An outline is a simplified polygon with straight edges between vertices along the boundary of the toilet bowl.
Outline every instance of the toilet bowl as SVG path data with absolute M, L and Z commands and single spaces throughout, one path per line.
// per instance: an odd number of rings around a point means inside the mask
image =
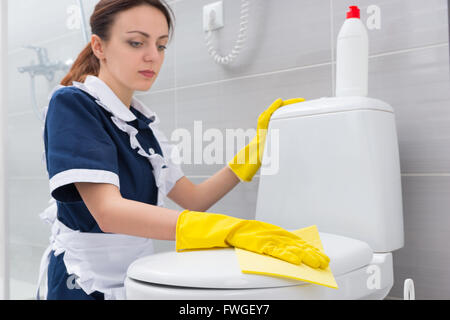
M 182 252 L 164 252 L 142 258 L 136 261 L 130 265 L 125 283 L 127 299 L 138 300 L 142 299 L 155 300 L 266 300 L 339 299 L 381 299 L 385 297 L 393 285 L 393 270 L 391 253 L 374 253 L 367 243 L 355 239 L 327 233 L 319 233 L 325 250 L 331 259 L 330 266 L 339 288 L 335 289 L 293 279 L 281 277 L 242 273 L 235 252 L 233 248 L 227 248 Z
M 339 288 L 334 289 L 286 278 L 241 273 L 233 248 L 183 252 L 165 252 L 142 258 L 130 265 L 125 282 L 127 299 L 381 299 L 385 297 L 393 285 L 393 273 L 392 252 L 403 247 L 404 238 L 400 163 L 394 109 L 381 100 L 364 97 L 334 97 L 313 100 L 290 105 L 276 110 L 271 117 L 263 158 L 257 197 L 255 219 L 276 225 L 289 230 L 316 225 L 326 254 L 330 257 L 330 266 Z

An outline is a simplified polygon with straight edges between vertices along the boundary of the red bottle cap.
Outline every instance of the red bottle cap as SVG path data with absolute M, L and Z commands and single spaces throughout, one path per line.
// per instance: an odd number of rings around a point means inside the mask
M 347 12 L 347 19 L 352 18 L 356 18 L 360 19 L 360 11 L 358 7 L 356 6 L 349 6 L 350 10 L 351 11 Z

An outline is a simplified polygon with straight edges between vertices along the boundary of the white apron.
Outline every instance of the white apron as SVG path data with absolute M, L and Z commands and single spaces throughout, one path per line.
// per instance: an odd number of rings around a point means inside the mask
M 39 300 L 39 291 L 48 269 L 51 251 L 55 251 L 55 257 L 64 252 L 64 263 L 69 275 L 76 275 L 76 284 L 88 294 L 97 291 L 102 292 L 106 300 L 126 299 L 124 283 L 128 266 L 138 258 L 149 255 L 154 253 L 152 240 L 150 239 L 119 234 L 87 233 L 72 230 L 67 227 L 56 218 L 57 208 L 56 202 L 52 198 L 53 204 L 40 214 L 41 219 L 52 224 L 52 234 L 50 238 L 50 245 L 46 250 L 41 260 L 37 296 Z M 73 283 L 67 283 L 69 289 L 75 289 L 70 287 Z
M 45 275 L 47 274 L 51 251 L 55 250 L 56 256 L 64 252 L 64 263 L 69 275 L 74 274 L 76 278 L 76 284 L 88 294 L 97 291 L 102 292 L 107 300 L 126 299 L 124 283 L 128 267 L 132 262 L 141 257 L 154 253 L 153 244 L 151 239 L 120 234 L 90 233 L 76 231 L 69 228 L 57 219 L 57 204 L 53 198 L 48 202 L 53 204 L 40 214 L 41 219 L 52 225 L 49 247 L 45 251 L 41 260 L 37 294 L 37 298 L 40 299 L 39 292 Z M 119 129 L 127 133 L 130 138 L 130 145 L 133 149 L 138 148 L 138 154 L 147 158 L 152 165 L 158 193 L 158 206 L 164 206 L 163 199 L 176 182 L 183 174 L 180 168 L 167 160 L 179 156 L 177 148 L 169 143 L 167 138 L 157 127 L 159 120 L 156 114 L 145 108 L 141 102 L 133 97 L 133 106 L 149 118 L 154 117 L 154 121 L 149 124 L 161 147 L 164 157 L 155 152 L 152 148 L 147 151 L 142 148 L 136 137 L 138 130 L 127 124 L 125 120 L 130 121 L 131 111 L 124 110 L 125 106 L 118 108 L 116 97 L 112 93 L 97 77 L 87 76 L 85 83 L 73 82 L 74 86 L 88 93 L 96 99 L 97 104 L 112 113 L 111 120 Z M 59 85 L 50 93 L 49 99 L 57 89 L 63 87 Z M 47 107 L 44 111 L 44 120 L 46 115 Z M 45 281 L 45 289 L 47 286 L 47 281 Z

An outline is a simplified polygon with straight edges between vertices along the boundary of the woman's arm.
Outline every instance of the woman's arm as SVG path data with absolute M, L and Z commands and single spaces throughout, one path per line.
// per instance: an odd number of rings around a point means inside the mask
M 84 202 L 103 232 L 122 234 L 162 240 L 175 240 L 177 219 L 180 212 L 173 210 L 123 198 L 118 188 L 111 184 L 83 183 L 75 183 L 76 187 L 80 194 Z
M 168 197 L 183 208 L 193 211 L 199 211 L 203 212 L 207 210 L 222 198 L 240 182 L 239 179 L 228 166 L 226 166 L 211 177 L 197 185 L 193 184 L 188 178 L 184 177 L 180 179 L 168 194 Z
M 176 225 L 178 217 L 181 212 L 165 208 L 123 198 L 118 188 L 112 184 L 90 183 L 74 183 L 85 204 L 103 232 L 129 235 L 162 240 L 175 240 L 176 234 Z M 179 180 L 168 195 L 171 199 L 186 209 L 194 211 L 205 211 L 213 205 L 237 185 L 240 181 L 228 166 L 224 168 L 205 181 L 198 185 L 193 184 L 190 180 L 184 177 Z

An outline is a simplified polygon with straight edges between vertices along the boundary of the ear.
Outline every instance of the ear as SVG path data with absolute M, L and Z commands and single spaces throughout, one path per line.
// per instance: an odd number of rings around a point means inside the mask
M 96 36 L 98 35 L 93 34 L 91 38 L 91 47 L 95 56 L 101 61 L 105 58 L 104 48 L 104 44 L 100 37 Z

